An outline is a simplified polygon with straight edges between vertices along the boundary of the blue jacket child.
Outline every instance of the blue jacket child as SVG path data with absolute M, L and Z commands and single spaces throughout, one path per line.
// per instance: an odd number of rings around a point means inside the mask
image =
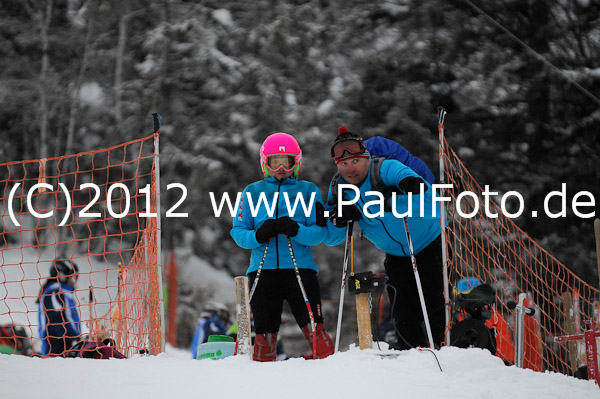
M 79 340 L 81 335 L 80 320 L 74 289 L 77 267 L 74 263 L 70 265 L 63 261 L 55 261 L 51 269 L 51 274 L 42 290 L 39 300 L 38 317 L 39 325 L 38 330 L 41 341 L 42 339 L 41 355 L 60 355 L 70 348 L 73 343 Z
M 277 337 L 281 323 L 281 316 L 284 300 L 289 304 L 290 309 L 310 346 L 313 350 L 311 357 L 323 358 L 333 353 L 333 345 L 324 327 L 321 306 L 320 288 L 317 276 L 318 269 L 311 252 L 311 247 L 322 242 L 327 234 L 325 219 L 321 217 L 324 205 L 319 191 L 315 184 L 297 179 L 302 157 L 302 152 L 297 142 L 290 134 L 276 133 L 267 137 L 260 149 L 261 166 L 265 178 L 245 187 L 230 234 L 239 246 L 251 250 L 250 263 L 246 272 L 251 286 L 255 286 L 250 303 L 253 314 L 256 334 L 254 345 L 253 358 L 258 361 L 274 361 L 276 357 Z M 314 315 L 315 329 L 312 330 L 310 314 Z M 295 264 L 298 270 L 296 275 Z
M 280 181 L 273 177 L 268 177 L 263 180 L 251 184 L 244 189 L 237 214 L 233 221 L 232 237 L 240 247 L 252 250 L 250 264 L 246 274 L 257 271 L 260 264 L 266 243 L 258 243 L 256 236 L 256 229 L 269 219 L 275 219 L 288 216 L 299 225 L 297 235 L 291 238 L 294 253 L 298 266 L 305 269 L 318 270 L 313 258 L 310 247 L 322 243 L 327 233 L 324 228 L 316 224 L 316 203 L 323 203 L 320 193 L 313 183 L 290 178 Z M 278 234 L 270 243 L 262 269 L 294 269 L 285 234 Z M 312 196 L 314 200 L 307 216 L 302 206 L 302 200 L 308 208 Z M 297 200 L 297 204 L 293 217 L 289 212 Z M 266 199 L 267 205 L 259 199 L 262 195 Z M 257 210 L 255 216 L 251 215 L 253 208 Z M 277 194 L 277 203 L 273 201 Z M 288 202 L 291 207 L 288 211 Z

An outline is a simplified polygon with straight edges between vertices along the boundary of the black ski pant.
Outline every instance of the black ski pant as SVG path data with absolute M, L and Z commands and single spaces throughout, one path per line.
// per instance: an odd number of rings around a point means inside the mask
M 254 325 L 256 334 L 278 333 L 281 323 L 281 316 L 283 309 L 283 301 L 286 300 L 297 323 L 300 328 L 310 323 L 310 319 L 307 307 L 302 294 L 294 269 L 281 269 L 275 270 L 263 269 L 250 304 L 253 314 Z M 321 310 L 321 303 L 320 288 L 316 271 L 308 269 L 299 269 L 300 274 L 316 323 L 323 323 L 323 318 Z M 249 285 L 252 286 L 258 272 L 251 272 L 249 276 Z
M 402 257 L 386 254 L 384 265 L 386 274 L 389 278 L 388 283 L 388 293 L 393 307 L 392 312 L 399 335 L 397 345 L 397 349 L 408 349 L 419 346 L 427 347 L 428 343 L 425 325 L 423 319 L 423 314 L 415 277 L 410 256 Z M 439 347 L 444 338 L 445 322 L 443 283 L 443 264 L 441 250 L 441 237 L 438 237 L 416 256 L 416 261 L 435 346 Z

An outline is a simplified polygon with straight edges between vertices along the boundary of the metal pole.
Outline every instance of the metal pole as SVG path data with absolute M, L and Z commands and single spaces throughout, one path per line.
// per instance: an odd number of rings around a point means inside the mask
M 446 214 L 444 201 L 440 201 L 440 215 L 441 237 L 442 256 L 443 266 L 443 278 L 445 307 L 445 337 L 446 345 L 450 345 L 450 326 L 451 314 L 449 292 L 449 280 L 446 235 Z M 439 140 L 439 159 L 440 181 L 441 184 L 445 184 L 444 150 L 444 120 L 446 113 L 444 107 L 438 107 L 439 116 L 438 120 Z
M 157 216 L 156 223 L 156 241 L 157 251 L 156 255 L 158 280 L 160 311 L 161 339 L 161 352 L 165 352 L 165 341 L 164 302 L 162 286 L 162 261 L 161 238 L 161 227 L 160 186 L 160 167 L 159 144 L 159 135 L 161 123 L 161 118 L 157 113 L 153 113 L 154 141 L 155 190 L 156 212 Z
M 341 283 L 340 298 L 338 312 L 338 316 L 336 332 L 335 344 L 334 348 L 334 353 L 338 353 L 340 340 L 342 317 L 343 309 L 343 305 L 345 290 L 347 270 L 349 255 L 350 243 L 353 231 L 353 221 L 349 221 L 347 225 L 346 238 L 343 267 L 342 281 Z
M 265 247 L 257 272 L 257 274 L 253 282 L 250 292 L 248 302 L 250 303 L 252 299 L 259 280 L 262 270 L 267 253 L 269 247 L 270 239 L 266 242 Z
M 523 366 L 524 342 L 524 318 L 525 314 L 524 301 L 528 295 L 525 293 L 520 293 L 518 299 L 518 303 L 515 309 L 515 365 L 520 368 L 524 367 Z
M 406 235 L 409 247 L 410 255 L 412 264 L 417 287 L 422 309 L 430 350 L 434 350 L 435 349 L 427 310 L 425 302 L 420 279 L 417 266 L 416 259 L 413 249 L 412 240 L 409 231 L 408 224 L 406 218 L 403 218 L 405 230 Z
M 308 314 L 312 329 L 313 342 L 312 343 L 313 359 L 317 359 L 316 348 L 316 324 L 314 316 L 311 305 L 306 293 L 300 274 L 292 246 L 290 236 L 286 236 L 290 253 L 293 263 L 295 274 L 304 300 L 306 305 Z

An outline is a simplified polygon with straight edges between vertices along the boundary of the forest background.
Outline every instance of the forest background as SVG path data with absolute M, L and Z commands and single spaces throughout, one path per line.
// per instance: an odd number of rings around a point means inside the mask
M 173 205 L 180 193 L 166 190 L 167 183 L 185 183 L 189 195 L 179 211 L 189 213 L 189 217 L 163 219 L 163 252 L 182 247 L 233 276 L 244 274 L 250 253 L 238 247 L 229 236 L 231 217 L 215 218 L 208 193 L 233 195 L 261 177 L 258 153 L 261 142 L 271 133 L 282 131 L 295 135 L 303 148 L 301 178 L 317 183 L 324 197 L 335 167 L 328 152 L 340 124 L 368 138 L 379 134 L 396 140 L 427 163 L 439 180 L 437 106 L 445 107 L 447 140 L 480 184 L 502 193 L 514 190 L 523 194 L 527 211 L 514 222 L 585 281 L 598 285 L 592 219 L 578 218 L 569 208 L 565 218 L 543 217 L 544 196 L 567 183 L 567 205 L 578 191 L 589 191 L 600 201 L 600 3 L 596 0 L 409 1 L 271 0 L 208 1 L 72 0 L 3 0 L 0 4 L 0 160 L 5 161 L 45 158 L 104 148 L 152 133 L 152 112 L 162 115 L 160 150 L 162 203 Z M 338 295 L 343 249 L 320 246 L 313 250 L 320 268 L 324 299 Z M 359 242 L 355 261 L 361 270 L 381 270 L 382 255 L 366 242 Z M 202 295 L 180 281 L 182 306 L 190 308 L 181 323 L 194 323 Z M 532 209 L 541 216 L 531 218 Z

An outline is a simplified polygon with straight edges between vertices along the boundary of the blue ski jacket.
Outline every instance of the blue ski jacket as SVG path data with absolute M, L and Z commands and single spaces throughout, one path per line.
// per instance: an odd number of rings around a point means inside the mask
M 40 338 L 42 341 L 41 354 L 46 355 L 50 353 L 58 354 L 70 347 L 69 343 L 80 338 L 81 333 L 80 320 L 73 286 L 68 285 L 55 282 L 46 287 L 41 296 L 39 303 L 39 311 L 38 316 L 39 326 L 38 330 Z
M 396 159 L 406 166 L 410 168 L 429 183 L 434 185 L 435 181 L 435 176 L 424 161 L 414 156 L 400 144 L 395 141 L 379 136 L 377 136 L 366 140 L 365 139 L 364 144 L 368 151 L 373 155 Z
M 359 188 L 360 192 L 360 197 L 355 205 L 362 215 L 358 223 L 365 237 L 371 241 L 375 246 L 389 254 L 397 256 L 410 256 L 410 252 L 402 218 L 396 216 L 391 212 L 384 212 L 382 207 L 373 202 L 379 200 L 375 194 L 366 195 L 370 191 L 375 191 L 371 186 L 371 165 L 369 171 L 365 180 Z M 407 221 L 415 255 L 419 253 L 440 235 L 441 231 L 440 223 L 439 204 L 436 208 L 436 216 L 433 215 L 432 206 L 433 189 L 429 183 L 425 182 L 428 190 L 423 194 L 412 195 L 412 209 L 411 216 L 407 217 Z M 386 159 L 382 162 L 380 171 L 382 180 L 385 185 L 398 187 L 398 183 L 408 176 L 418 177 L 415 171 L 398 161 Z M 327 225 L 328 233 L 324 244 L 331 245 L 337 245 L 345 241 L 346 229 L 335 227 L 329 220 Z M 396 194 L 396 213 L 402 215 L 409 210 L 409 195 Z M 356 194 L 350 189 L 345 189 L 343 193 L 344 201 L 352 200 Z M 337 204 L 329 204 L 333 197 L 330 186 L 329 190 L 327 210 L 331 212 Z M 340 175 L 338 184 L 348 184 Z M 383 214 L 374 217 L 380 210 Z M 365 215 L 366 209 L 372 217 Z M 422 210 L 424 216 L 420 216 Z
M 269 177 L 249 185 L 244 189 L 236 215 L 233 220 L 233 227 L 230 233 L 234 240 L 240 247 L 252 250 L 250 264 L 247 270 L 247 274 L 257 270 L 261 261 L 266 243 L 259 243 L 255 237 L 256 229 L 262 225 L 267 219 L 274 219 L 285 216 L 289 216 L 300 225 L 296 237 L 290 237 L 294 254 L 299 268 L 318 270 L 313 258 L 310 247 L 322 243 L 327 234 L 327 229 L 316 224 L 316 203 L 322 203 L 322 198 L 316 185 L 310 182 L 290 178 L 279 181 L 273 177 Z M 262 269 L 294 269 L 287 239 L 283 234 L 279 234 L 270 241 L 264 264 Z

